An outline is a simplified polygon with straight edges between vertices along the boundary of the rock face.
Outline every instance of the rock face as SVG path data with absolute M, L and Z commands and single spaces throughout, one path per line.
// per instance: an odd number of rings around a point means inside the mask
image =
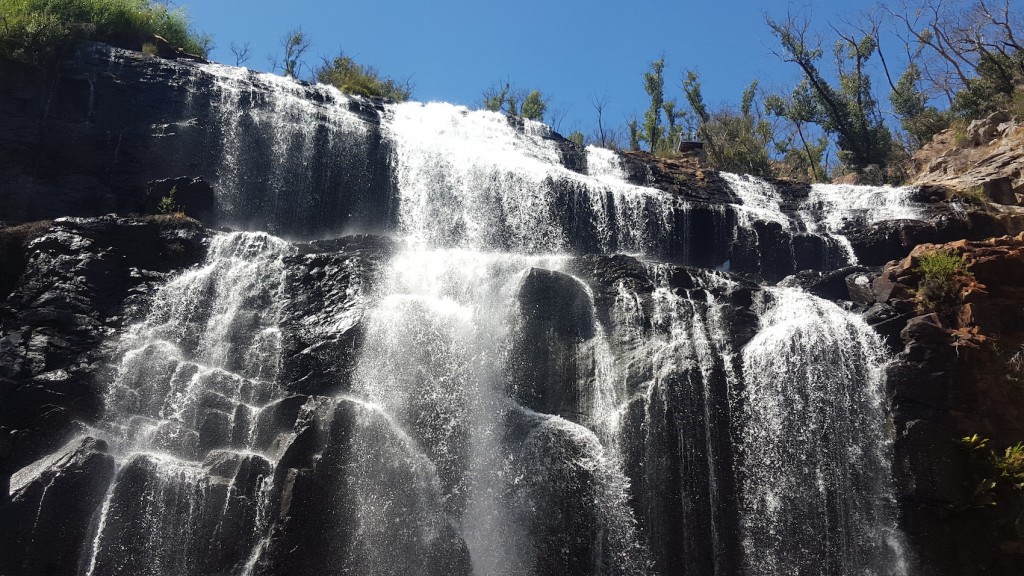
M 896 428 L 895 465 L 908 533 L 923 559 L 940 574 L 1014 574 L 1024 556 L 1024 538 L 1019 528 L 1024 508 L 1024 495 L 1003 481 L 993 490 L 979 489 L 983 481 L 1000 479 L 990 468 L 987 450 L 973 451 L 958 440 L 973 435 L 989 439 L 996 454 L 1024 439 L 1024 393 L 1019 366 L 1024 335 L 1024 235 L 979 241 L 960 241 L 942 245 L 920 245 L 901 261 L 889 263 L 871 285 L 877 301 L 867 314 L 901 351 L 889 368 L 888 378 Z M 940 304 L 935 312 L 923 308 L 917 293 L 923 276 L 916 266 L 920 258 L 939 249 L 963 257 L 968 276 L 959 277 L 955 299 Z
M 169 272 L 196 262 L 205 254 L 204 241 L 207 233 L 194 221 L 172 217 L 134 218 L 103 217 L 96 219 L 65 218 L 56 220 L 26 247 L 25 265 L 0 311 L 2 326 L 0 345 L 0 438 L 3 454 L 0 484 L 6 487 L 10 474 L 83 432 L 77 421 L 91 421 L 99 416 L 104 341 L 123 326 L 126 319 L 140 313 L 151 285 L 164 280 Z
M 105 441 L 86 437 L 73 440 L 54 453 L 18 471 L 11 482 L 11 500 L 0 507 L 4 512 L 3 535 L 8 551 L 0 562 L 0 567 L 6 573 L 77 575 L 81 548 L 86 539 L 114 473 L 114 458 L 108 455 Z
M 1024 126 L 1008 112 L 995 112 L 986 118 L 972 121 L 964 130 L 948 129 L 935 136 L 933 140 L 913 155 L 912 164 L 915 175 L 913 181 L 916 185 L 941 187 L 955 193 L 976 195 L 982 194 L 990 201 L 998 204 L 1016 206 L 1024 205 L 1024 154 L 1020 153 L 1024 141 Z
M 46 71 L 11 61 L 0 61 L 0 74 L 5 79 L 0 93 L 0 212 L 6 220 L 20 222 L 63 216 L 93 216 L 109 213 L 149 213 L 171 186 L 178 185 L 178 202 L 208 225 L 231 224 L 292 234 L 313 235 L 344 228 L 378 229 L 389 221 L 391 192 L 387 164 L 388 152 L 381 143 L 377 112 L 364 100 L 337 101 L 336 93 L 290 82 L 284 94 L 265 84 L 261 77 L 216 65 L 151 57 L 99 44 L 84 43 L 71 58 Z M 208 190 L 194 184 L 196 180 L 215 185 L 221 193 L 215 204 Z M 316 221 L 297 222 L 296 212 L 321 214 Z M 278 197 L 279 182 L 292 182 L 292 194 Z M 353 128 L 340 126 L 332 118 L 340 112 Z M 260 121 L 275 115 L 291 119 L 289 123 Z

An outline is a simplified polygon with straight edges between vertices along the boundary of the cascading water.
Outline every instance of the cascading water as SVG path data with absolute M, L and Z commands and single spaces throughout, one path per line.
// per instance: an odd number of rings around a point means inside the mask
M 722 174 L 742 203 L 737 208 L 742 225 L 750 227 L 758 223 L 772 223 L 792 233 L 816 236 L 824 239 L 824 254 L 808 268 L 827 269 L 858 262 L 846 232 L 855 225 L 868 225 L 887 220 L 922 220 L 927 216 L 922 207 L 914 201 L 914 189 L 909 187 L 835 185 L 831 184 L 813 184 L 805 198 L 784 199 L 774 185 L 760 178 L 730 174 Z M 801 257 L 795 253 L 790 256 L 797 261 Z M 789 213 L 784 209 L 789 203 Z
M 882 347 L 878 337 L 862 320 L 841 310 L 835 305 L 792 288 L 771 289 L 759 303 L 761 330 L 743 350 L 743 366 L 746 380 L 741 421 L 742 523 L 747 572 L 753 574 L 854 574 L 895 576 L 909 574 L 896 525 L 896 508 L 889 471 L 890 440 L 885 423 Z
M 387 151 L 382 148 L 376 125 L 368 120 L 376 115 L 333 87 L 322 85 L 309 86 L 272 74 L 256 74 L 244 69 L 205 63 L 195 80 L 213 85 L 211 108 L 214 124 L 209 132 L 221 152 L 215 166 L 217 191 L 216 204 L 217 220 L 243 228 L 264 230 L 281 235 L 304 237 L 350 233 L 378 226 L 388 219 L 390 208 L 385 199 L 388 177 L 384 168 Z
M 767 181 L 725 174 L 731 200 L 704 203 L 630 181 L 621 156 L 595 147 L 574 153 L 542 124 L 441 104 L 387 104 L 381 112 L 333 90 L 204 64 L 217 89 L 215 136 L 226 150 L 218 162 L 218 212 L 224 221 L 306 240 L 362 229 L 359 218 L 398 237 L 379 269 L 309 259 L 307 283 L 289 279 L 308 245 L 293 244 L 258 231 L 214 235 L 206 263 L 169 281 L 152 296 L 147 316 L 120 337 L 100 432 L 111 441 L 119 470 L 97 518 L 84 574 L 106 574 L 615 575 L 905 574 L 893 503 L 882 387 L 883 346 L 856 315 L 796 289 L 765 288 L 714 267 L 775 279 L 802 268 L 831 269 L 855 262 L 847 225 L 921 216 L 908 189 L 816 187 L 793 199 Z M 333 297 L 347 302 L 336 318 L 317 311 L 293 317 L 290 302 L 320 298 L 324 283 L 363 275 Z M 328 360 L 344 366 L 317 387 L 309 383 L 323 365 L 308 359 L 330 344 Z M 292 365 L 304 366 L 305 376 L 293 379 Z
M 107 418 L 101 425 L 108 433 L 121 464 L 102 511 L 87 574 L 208 574 L 240 564 L 268 527 L 262 507 L 277 457 L 272 447 L 258 443 L 259 408 L 282 396 L 277 381 L 281 360 L 281 333 L 279 323 L 284 299 L 282 258 L 292 250 L 287 243 L 262 233 L 233 233 L 214 238 L 206 264 L 167 283 L 153 296 L 146 319 L 130 329 L 121 342 L 121 360 L 107 394 Z

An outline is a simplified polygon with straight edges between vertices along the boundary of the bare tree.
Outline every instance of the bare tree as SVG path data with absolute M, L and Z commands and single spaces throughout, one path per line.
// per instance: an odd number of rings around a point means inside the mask
M 548 111 L 546 120 L 549 126 L 556 132 L 561 132 L 561 126 L 571 107 L 550 107 Z
M 1024 49 L 1020 37 L 1024 28 L 1024 19 L 1019 11 L 1015 11 L 1011 0 L 904 0 L 898 8 L 883 7 L 897 25 L 898 33 L 906 45 L 908 57 L 917 62 L 928 93 L 943 93 L 951 103 L 954 95 L 982 73 L 981 66 L 988 76 L 1000 83 L 1005 91 L 1012 91 L 1017 78 L 1024 74 L 1024 59 L 1019 58 Z
M 600 147 L 608 147 L 608 140 L 603 121 L 603 114 L 608 102 L 607 92 L 600 97 L 592 94 L 591 103 L 597 115 L 597 131 L 595 140 Z
M 289 31 L 286 35 L 281 38 L 281 44 L 283 51 L 283 60 L 281 67 L 285 76 L 295 78 L 304 65 L 302 59 L 305 53 L 310 49 L 312 42 L 300 27 Z
M 241 45 L 236 44 L 233 40 L 230 45 L 230 49 L 235 58 L 235 65 L 238 66 L 242 65 L 251 58 L 251 47 L 248 41 Z

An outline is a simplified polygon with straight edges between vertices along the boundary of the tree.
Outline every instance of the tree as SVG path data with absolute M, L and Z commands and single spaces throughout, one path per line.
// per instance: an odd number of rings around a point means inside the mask
M 704 102 L 699 75 L 689 70 L 683 84 L 684 94 L 691 110 L 697 120 L 696 135 L 704 144 L 709 163 L 718 170 L 744 173 L 762 176 L 774 175 L 771 153 L 774 132 L 772 126 L 761 114 L 755 102 L 758 92 L 758 82 L 754 81 L 743 92 L 739 110 L 724 108 L 711 112 Z
M 311 46 L 311 41 L 301 28 L 297 28 L 288 32 L 285 36 L 281 38 L 281 44 L 283 51 L 283 62 L 281 67 L 285 76 L 295 78 L 299 72 L 302 65 L 302 58 Z
M 411 97 L 413 87 L 408 79 L 401 81 L 381 75 L 376 68 L 358 63 L 342 52 L 331 60 L 325 60 L 323 65 L 315 73 L 316 80 L 320 83 L 332 85 L 344 92 L 367 97 L 379 97 L 398 102 L 405 101 Z
M 508 82 L 499 88 L 492 86 L 482 92 L 482 103 L 484 109 L 496 112 L 503 112 L 508 115 L 521 117 L 537 121 L 544 121 L 545 114 L 549 111 L 548 101 L 539 90 L 532 90 L 528 91 L 512 87 Z M 555 110 L 550 120 L 552 124 L 559 123 L 566 113 L 561 110 Z
M 781 156 L 783 175 L 799 180 L 820 181 L 826 180 L 828 174 L 826 157 L 829 141 L 827 134 L 821 133 L 814 135 L 813 123 L 817 113 L 814 96 L 807 81 L 803 79 L 787 97 L 776 94 L 766 96 L 764 105 L 766 113 L 777 117 L 788 123 L 789 136 L 780 137 L 776 134 L 775 152 Z M 798 146 L 793 144 L 798 141 Z
M 591 103 L 596 112 L 597 122 L 596 141 L 599 146 L 606 147 L 609 145 L 609 139 L 603 123 L 603 114 L 608 102 L 607 95 L 599 97 L 593 95 L 591 99 Z
M 585 138 L 583 133 L 577 130 L 576 130 L 567 135 L 567 140 L 572 141 L 582 148 L 585 144 Z
M 661 125 L 661 115 L 664 103 L 664 57 L 650 63 L 650 71 L 643 74 L 645 90 L 650 98 L 650 105 L 644 116 L 644 126 L 643 139 L 647 141 L 652 153 L 657 152 L 659 142 L 662 138 L 663 132 Z
M 235 65 L 240 66 L 250 59 L 251 55 L 251 49 L 250 42 L 245 42 L 244 44 L 238 45 L 233 41 L 230 45 L 230 49 L 235 58 Z
M 493 87 L 484 90 L 483 95 L 483 105 L 484 109 L 495 112 L 499 112 L 504 111 L 510 114 L 515 114 L 515 110 L 509 111 L 507 107 L 509 98 L 510 89 L 510 84 L 506 82 L 503 87 L 497 89 Z
M 639 151 L 640 147 L 641 135 L 638 121 L 636 117 L 632 117 L 629 121 L 627 125 L 628 130 L 629 148 L 632 151 Z
M 884 7 L 902 32 L 908 55 L 917 68 L 916 73 L 921 92 L 929 99 L 938 95 L 944 96 L 955 115 L 964 118 L 975 118 L 1010 104 L 1017 86 L 1024 82 L 1024 19 L 1019 11 L 1015 11 L 1011 0 L 904 0 L 898 8 Z
M 533 89 L 523 101 L 520 110 L 520 116 L 536 121 L 542 121 L 547 108 L 547 104 L 542 97 L 541 92 Z
M 911 62 L 897 81 L 890 95 L 890 102 L 902 128 L 910 139 L 909 146 L 912 150 L 919 148 L 932 139 L 935 134 L 949 126 L 951 118 L 949 113 L 940 111 L 935 107 L 928 104 L 928 98 L 926 93 L 920 89 L 921 73 L 917 64 Z
M 834 54 L 838 85 L 831 85 L 819 70 L 818 64 L 823 54 L 819 40 L 810 37 L 808 21 L 795 18 L 791 15 L 780 23 L 766 16 L 766 22 L 780 41 L 781 51 L 776 53 L 783 61 L 795 63 L 802 71 L 815 104 L 810 111 L 811 121 L 819 125 L 829 134 L 835 137 L 840 159 L 851 169 L 862 174 L 870 171 L 870 167 L 886 167 L 892 154 L 893 142 L 891 133 L 883 120 L 871 88 L 871 81 L 865 66 L 878 45 L 870 34 L 857 38 L 833 28 L 840 39 L 835 45 Z

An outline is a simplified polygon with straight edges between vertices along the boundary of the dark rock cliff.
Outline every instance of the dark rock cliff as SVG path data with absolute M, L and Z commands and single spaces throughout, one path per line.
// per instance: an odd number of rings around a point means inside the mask
M 323 110 L 336 105 L 325 92 L 295 83 L 289 86 L 305 98 L 309 108 L 294 111 L 296 124 L 291 133 L 279 135 L 290 145 L 275 149 L 276 138 L 257 122 L 260 113 L 279 105 L 257 75 L 225 76 L 217 74 L 225 67 L 156 58 L 99 44 L 85 43 L 72 56 L 44 69 L 9 61 L 0 61 L 0 163 L 0 213 L 6 221 L 22 222 L 62 216 L 95 216 L 108 213 L 153 213 L 162 195 L 178 183 L 181 203 L 190 214 L 206 216 L 207 225 L 226 223 L 306 236 L 337 232 L 339 227 L 378 228 L 388 221 L 390 193 L 386 149 L 382 146 L 373 104 L 354 99 L 343 105 L 364 123 L 365 134 L 357 139 L 341 137 Z M 211 198 L 191 184 L 196 180 L 245 191 L 244 198 L 223 199 L 211 207 Z M 222 100 L 234 97 L 229 106 L 250 110 L 253 114 L 232 124 L 223 122 Z M 275 180 L 286 180 L 304 194 L 278 197 L 274 190 Z M 293 216 L 297 210 L 320 216 L 300 224 Z M 281 173 L 267 172 L 272 162 L 294 167 Z

